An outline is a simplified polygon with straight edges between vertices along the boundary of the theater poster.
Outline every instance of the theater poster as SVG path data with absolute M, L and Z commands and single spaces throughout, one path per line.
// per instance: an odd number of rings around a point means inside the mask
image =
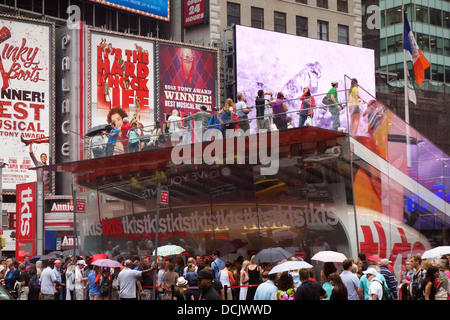
M 147 128 L 153 124 L 154 118 L 154 42 L 142 38 L 90 31 L 90 59 L 91 77 L 90 81 L 91 99 L 91 127 L 103 124 L 110 124 L 113 120 L 119 129 L 123 123 L 123 118 L 127 117 L 131 122 L 137 121 Z
M 51 117 L 53 105 L 52 91 L 53 85 L 53 61 L 52 46 L 53 28 L 51 24 L 38 22 L 33 20 L 18 20 L 1 17 L 0 22 L 0 149 L 0 160 L 8 165 L 3 170 L 3 190 L 14 192 L 17 184 L 44 179 L 45 191 L 51 192 L 50 175 L 44 172 L 29 169 L 35 167 L 49 164 L 51 157 Z
M 161 124 L 174 109 L 178 110 L 180 116 L 196 113 L 203 104 L 209 113 L 213 107 L 216 106 L 217 71 L 216 52 L 190 47 L 186 47 L 159 43 L 159 70 L 160 118 Z

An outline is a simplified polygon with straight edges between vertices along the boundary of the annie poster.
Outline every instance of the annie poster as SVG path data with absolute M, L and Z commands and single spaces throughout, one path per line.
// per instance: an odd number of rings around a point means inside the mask
M 148 130 L 153 125 L 154 117 L 154 42 L 132 37 L 124 37 L 102 33 L 91 32 L 91 50 L 90 54 L 91 64 L 91 127 L 104 124 L 109 124 L 114 120 L 119 130 L 123 122 L 123 118 L 127 117 L 130 122 L 137 121 Z
M 3 188 L 7 190 L 15 190 L 18 184 L 40 180 L 44 181 L 45 191 L 51 191 L 49 176 L 48 172 L 29 170 L 31 168 L 48 164 L 51 155 L 50 138 L 50 119 L 52 111 L 52 67 L 51 34 L 52 30 L 50 25 L 1 18 L 0 23 L 0 85 L 1 89 L 0 98 L 0 160 L 8 165 L 3 170 Z
M 205 106 L 210 113 L 215 105 L 216 107 L 216 93 L 217 65 L 215 52 L 171 45 L 159 44 L 159 55 L 160 65 L 159 69 L 160 89 L 160 118 L 161 124 L 174 109 L 178 110 L 180 116 L 192 114 L 200 110 L 200 106 Z

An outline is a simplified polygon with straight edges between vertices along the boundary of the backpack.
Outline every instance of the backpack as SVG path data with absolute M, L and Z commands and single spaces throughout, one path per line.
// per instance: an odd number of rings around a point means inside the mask
M 385 284 L 385 282 L 380 280 L 377 278 L 373 279 L 376 280 L 382 285 L 383 293 L 383 295 L 381 300 L 394 300 L 393 296 L 391 292 Z
M 111 283 L 109 277 L 109 276 L 102 275 L 100 281 L 99 291 L 103 294 L 108 293 L 111 291 Z

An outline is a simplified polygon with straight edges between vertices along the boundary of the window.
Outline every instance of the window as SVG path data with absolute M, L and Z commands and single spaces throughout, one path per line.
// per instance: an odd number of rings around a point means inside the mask
M 416 21 L 419 22 L 428 23 L 428 7 L 420 6 L 421 5 L 416 5 Z
M 227 2 L 227 26 L 231 26 L 234 24 L 239 25 L 240 23 L 240 4 L 229 2 Z
M 422 51 L 426 51 L 428 52 L 430 51 L 429 40 L 429 36 L 425 34 L 419 33 L 417 33 L 416 37 L 416 41 L 419 47 Z
M 450 56 L 450 39 L 444 39 L 444 55 L 446 56 Z M 449 81 L 450 79 L 450 78 L 448 79 Z
M 444 11 L 443 12 L 443 27 L 448 28 L 450 28 L 450 12 Z
M 403 42 L 402 35 L 394 35 L 396 36 L 391 36 L 387 38 L 387 51 L 388 55 L 390 53 L 401 52 L 403 47 Z
M 435 53 L 442 54 L 443 52 L 443 39 L 439 37 L 431 36 L 430 41 L 430 51 Z
M 344 44 L 349 44 L 349 27 L 344 25 L 338 25 L 338 42 Z
M 385 38 L 381 38 L 380 41 L 380 55 L 386 55 L 386 40 Z
M 446 83 L 450 82 L 450 67 L 448 66 L 446 66 L 445 69 L 445 82 L 448 82 Z
M 342 12 L 343 12 L 347 13 L 348 11 L 348 0 L 337 0 L 337 11 Z
M 321 40 L 324 40 L 328 41 L 328 22 L 324 21 L 322 21 L 318 20 L 318 27 L 317 38 Z
M 392 25 L 395 24 L 402 23 L 402 11 L 401 7 L 396 7 L 394 8 L 393 8 L 386 10 L 386 16 L 385 20 L 386 26 Z
M 431 78 L 432 80 L 444 82 L 444 66 L 440 65 L 432 64 L 431 67 Z
M 308 37 L 308 17 L 296 16 L 296 35 L 299 36 Z
M 307 0 L 296 0 L 297 3 L 307 4 Z
M 264 10 L 263 8 L 251 7 L 251 26 L 255 28 L 264 29 Z
M 429 7 L 430 24 L 437 26 L 442 26 L 442 11 L 438 9 L 430 8 Z
M 274 14 L 274 29 L 277 33 L 278 32 L 286 33 L 286 13 L 279 12 L 275 11 Z
M 324 8 L 328 9 L 328 0 L 317 0 L 317 7 Z

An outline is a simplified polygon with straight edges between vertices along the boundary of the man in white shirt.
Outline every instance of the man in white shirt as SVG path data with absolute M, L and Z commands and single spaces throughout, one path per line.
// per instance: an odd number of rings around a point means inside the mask
M 149 272 L 153 270 L 152 268 L 147 269 L 142 271 L 134 270 L 133 262 L 129 259 L 125 261 L 125 268 L 118 274 L 117 284 L 119 288 L 119 298 L 122 300 L 137 300 L 136 289 L 136 285 L 138 286 L 140 295 L 144 296 L 146 292 L 144 292 L 140 281 L 138 281 L 143 273 Z
M 359 285 L 359 280 L 357 276 L 351 271 L 353 267 L 353 259 L 348 258 L 350 259 L 345 259 L 342 264 L 344 270 L 343 270 L 341 274 L 341 278 L 343 282 L 347 289 L 348 296 L 348 300 L 359 300 L 359 298 L 357 292 Z
M 238 120 L 239 129 L 241 129 L 245 132 L 250 129 L 248 117 L 248 114 L 251 110 L 251 108 L 248 108 L 246 104 L 247 101 L 243 93 L 239 93 L 237 96 L 238 102 L 236 105 L 236 113 L 238 117 L 239 121 Z
M 381 300 L 383 296 L 383 291 L 382 284 L 380 280 L 376 279 L 376 276 L 378 272 L 373 268 L 368 268 L 367 270 L 363 272 L 367 277 L 368 282 L 369 280 L 369 299 L 372 300 Z
M 55 296 L 55 284 L 59 285 L 59 286 L 63 285 L 56 279 L 56 276 L 51 267 L 52 262 L 46 261 L 48 260 L 43 260 L 42 262 L 42 266 L 43 270 L 40 275 L 41 287 L 42 299 L 45 300 L 54 300 Z

